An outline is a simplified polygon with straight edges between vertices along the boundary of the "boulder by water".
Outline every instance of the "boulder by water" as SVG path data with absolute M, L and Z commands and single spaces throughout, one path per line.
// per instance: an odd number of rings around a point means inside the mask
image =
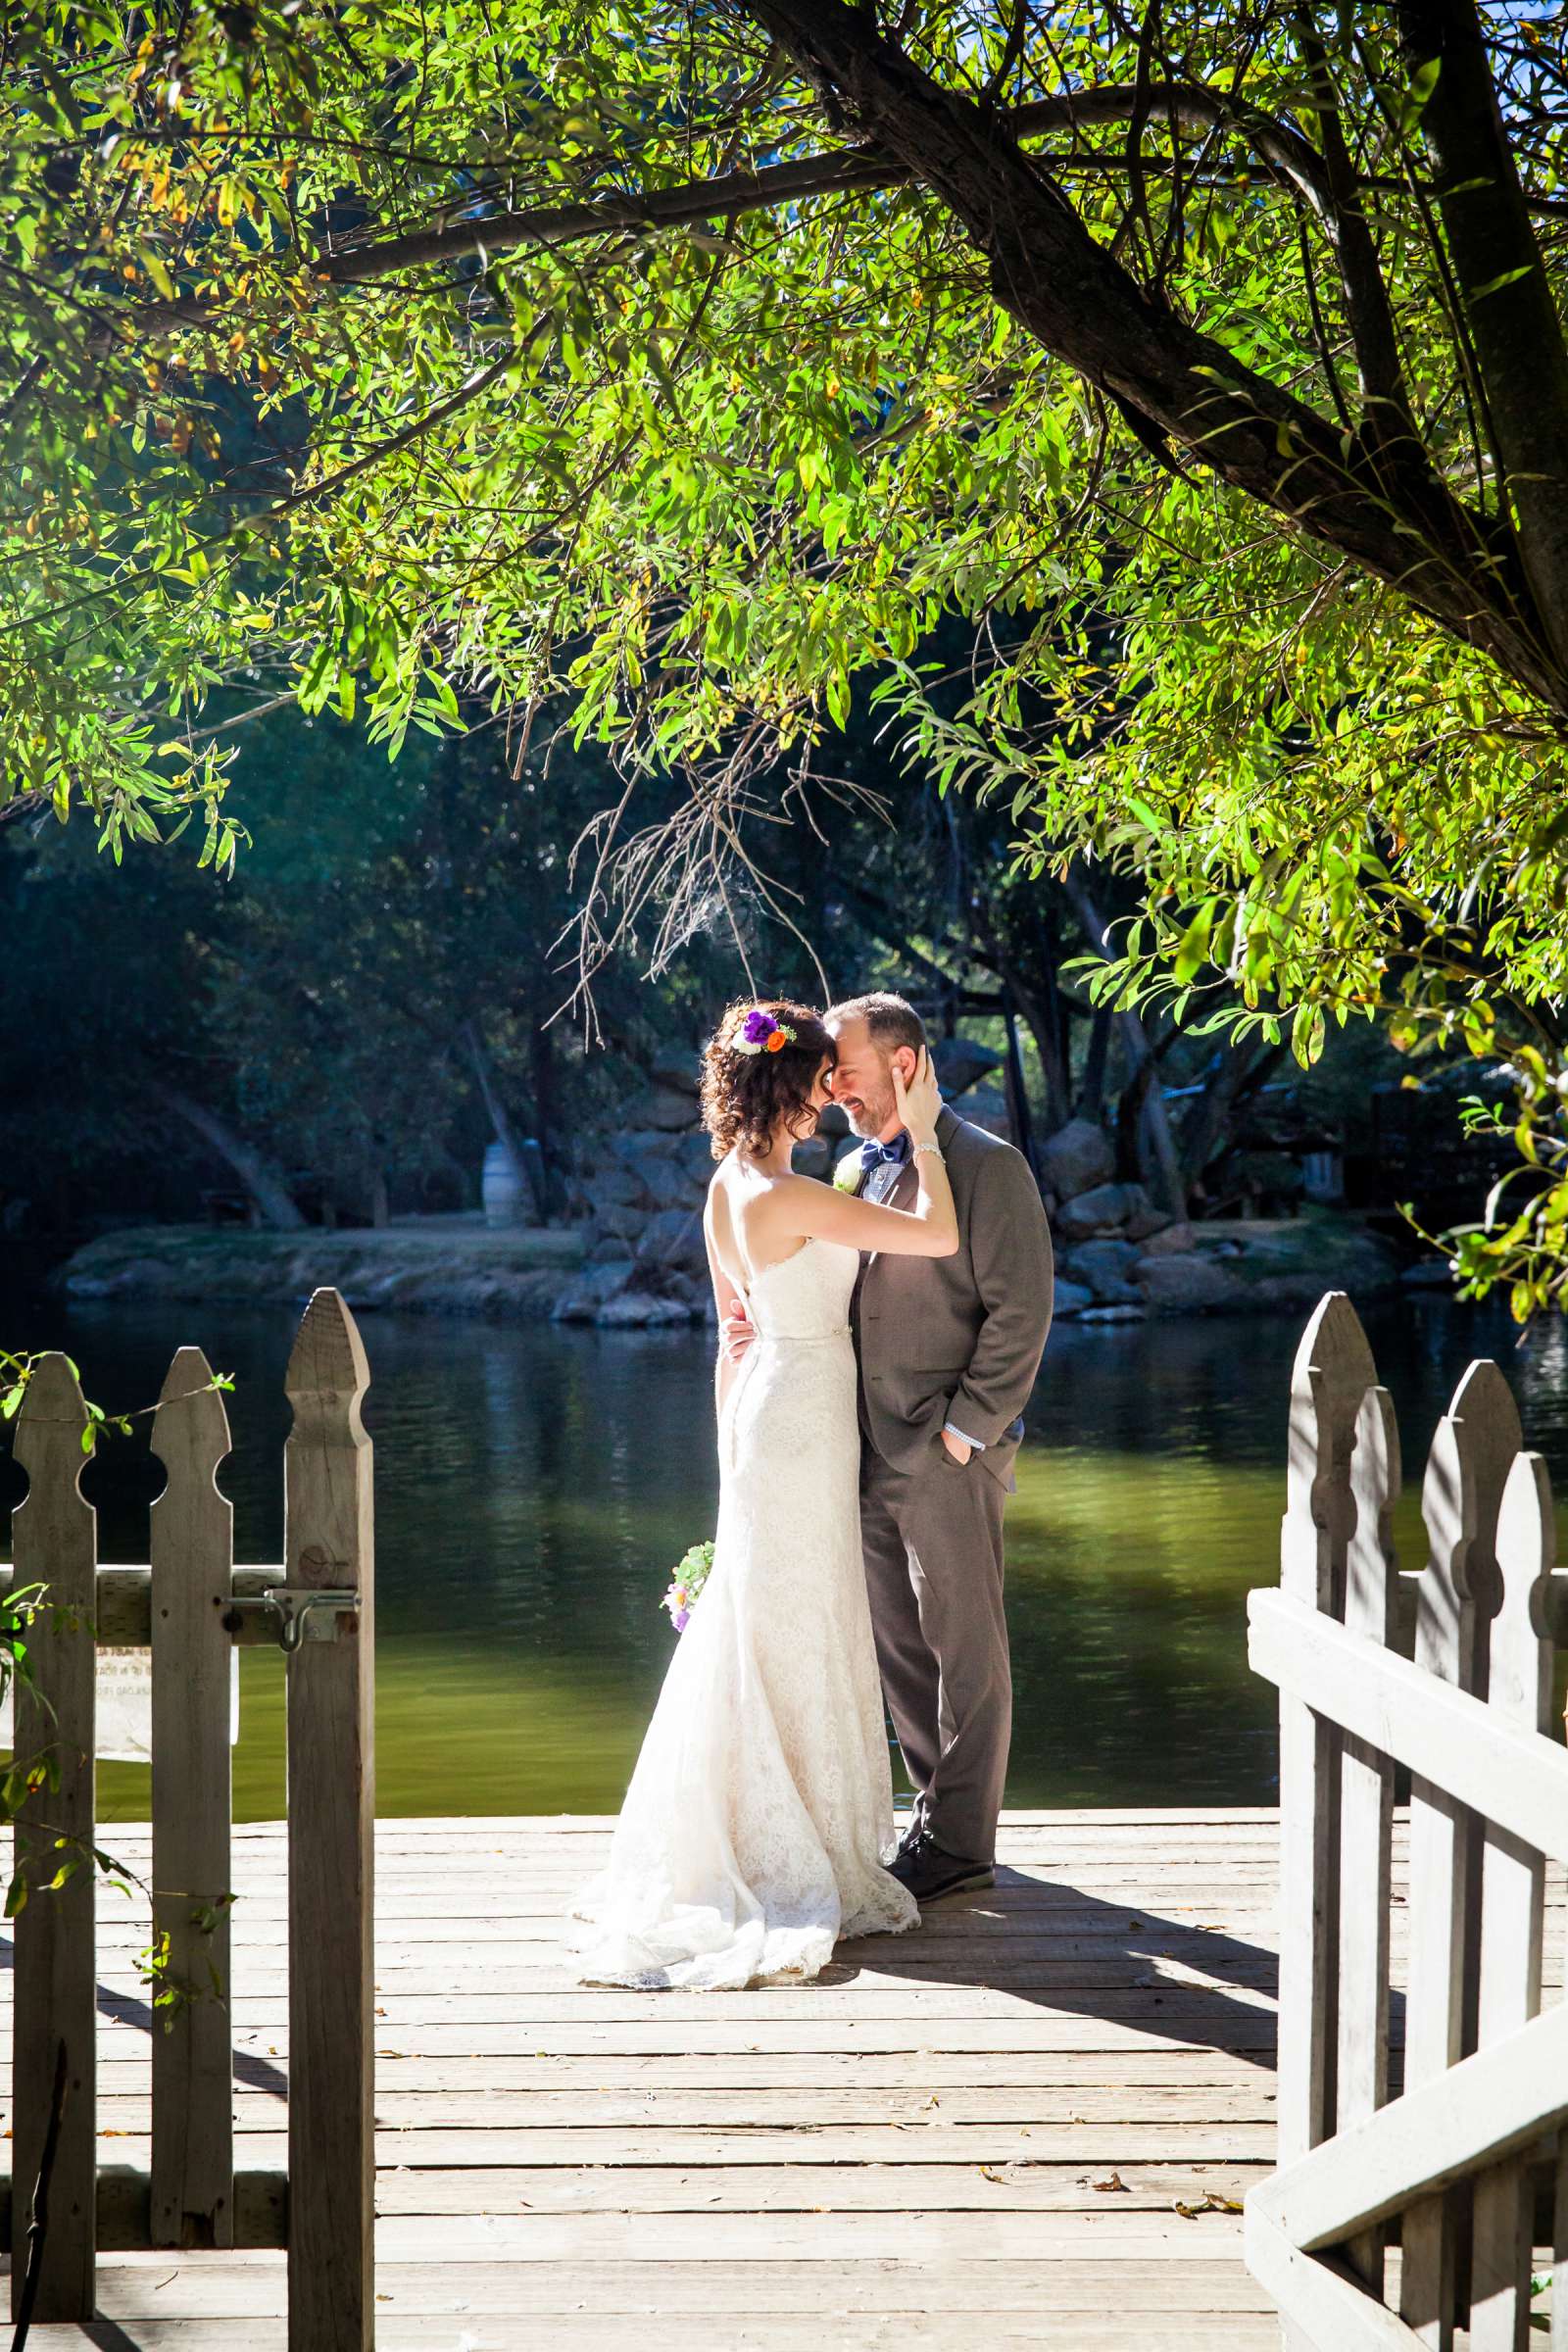
M 1110 1140 L 1102 1126 L 1087 1120 L 1074 1118 L 1049 1139 L 1040 1152 L 1042 1188 L 1054 1193 L 1059 1200 L 1066 1200 L 1111 1179 L 1114 1172 L 1114 1152 Z

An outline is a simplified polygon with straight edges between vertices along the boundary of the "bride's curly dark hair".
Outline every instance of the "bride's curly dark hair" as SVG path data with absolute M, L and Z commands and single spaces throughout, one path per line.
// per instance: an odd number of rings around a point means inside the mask
M 757 1156 L 766 1153 L 781 1119 L 803 1140 L 815 1130 L 809 1098 L 824 1060 L 833 1057 L 833 1043 L 818 1013 L 790 1000 L 746 1000 L 731 1004 L 703 1052 L 701 1093 L 704 1123 L 710 1137 L 713 1157 L 720 1160 L 736 1146 Z M 795 1034 L 778 1051 L 739 1052 L 749 1014 L 759 1010 Z

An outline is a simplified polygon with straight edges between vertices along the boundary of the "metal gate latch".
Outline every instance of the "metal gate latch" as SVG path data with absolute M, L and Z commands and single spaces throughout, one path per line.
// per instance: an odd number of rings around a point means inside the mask
M 339 1588 L 306 1588 L 273 1586 L 261 1595 L 233 1597 L 222 1621 L 227 1632 L 237 1633 L 246 1617 L 267 1611 L 276 1619 L 275 1638 L 284 1653 L 294 1653 L 306 1639 L 325 1642 L 335 1640 L 339 1618 L 358 1612 L 361 1597 L 358 1590 Z

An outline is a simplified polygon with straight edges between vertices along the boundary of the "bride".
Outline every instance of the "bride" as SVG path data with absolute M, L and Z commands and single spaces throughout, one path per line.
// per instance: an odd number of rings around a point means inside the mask
M 953 1197 L 935 1132 L 941 1099 L 925 1053 L 906 1093 L 896 1064 L 894 1082 L 919 1183 L 912 1209 L 877 1205 L 792 1171 L 792 1146 L 812 1134 L 827 1096 L 834 1047 L 818 1016 L 787 1000 L 731 1006 L 704 1054 L 703 1108 L 718 1166 L 710 1188 L 704 1227 L 720 1323 L 739 1304 L 757 1335 L 737 1363 L 721 1351 L 716 1373 L 720 1497 L 713 1565 L 671 1662 L 616 1825 L 607 1871 L 579 1897 L 575 1915 L 592 1924 L 577 1955 L 579 1981 L 646 1988 L 737 1989 L 755 1983 L 816 1978 L 839 1938 L 917 1926 L 915 1902 L 882 1863 L 894 1850 L 890 1767 L 859 1540 L 858 1374 L 848 1313 L 863 1251 L 945 1257 L 958 1248 Z

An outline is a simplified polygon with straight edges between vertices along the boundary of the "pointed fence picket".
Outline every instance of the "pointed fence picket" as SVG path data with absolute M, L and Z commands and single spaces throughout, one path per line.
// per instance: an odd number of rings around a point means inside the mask
M 0 2185 L 11 2215 L 14 2312 L 26 2292 L 29 2233 L 52 2120 L 57 2130 L 31 2316 L 40 2323 L 93 2319 L 95 2247 L 288 2247 L 290 2352 L 370 2352 L 374 2337 L 372 2082 L 373 1581 L 370 1446 L 359 1415 L 369 1373 L 354 1319 L 333 1290 L 311 1298 L 284 1379 L 295 1421 L 285 1449 L 286 1559 L 282 1569 L 232 1566 L 231 1513 L 215 1477 L 230 1446 L 227 1418 L 200 1349 L 177 1352 L 157 1406 L 151 1442 L 168 1481 L 151 1513 L 148 1568 L 97 1566 L 94 1513 L 78 1492 L 88 1412 L 65 1356 L 41 1359 L 16 1422 L 15 1452 L 30 1483 L 14 1516 L 13 1589 L 47 1588 L 27 1634 L 34 1691 L 18 1689 L 14 1738 L 18 1757 L 50 1754 L 58 1784 L 28 1798 L 15 1824 L 15 1867 L 30 1890 L 15 1921 L 13 2180 Z M 152 2146 L 147 2177 L 95 2173 L 94 1664 L 98 1644 L 152 1649 L 152 1885 L 155 1934 L 167 1939 L 167 1984 L 177 1990 L 152 2027 Z M 277 1641 L 287 1653 L 290 2087 L 287 2176 L 234 2172 L 231 2024 L 228 2010 L 231 1649 Z M 66 2099 L 55 2094 L 62 2050 Z
M 1472 1364 L 1435 1437 L 1421 1492 L 1429 1558 L 1417 1576 L 1399 1576 L 1388 1528 L 1400 1478 L 1397 1424 L 1348 1299 L 1330 1293 L 1306 1329 L 1293 1372 L 1290 1473 L 1279 1590 L 1250 1595 L 1250 1663 L 1281 1690 L 1280 2171 L 1247 2199 L 1248 2263 L 1276 2298 L 1292 2352 L 1396 2352 L 1399 2345 L 1450 2352 L 1462 2328 L 1474 2352 L 1522 2352 L 1531 2339 L 1532 2242 L 1543 2214 L 1555 2277 L 1552 2345 L 1568 2352 L 1568 2007 L 1541 2008 L 1544 1862 L 1568 1857 L 1568 1754 L 1549 1728 L 1553 1642 L 1568 1624 L 1567 1580 L 1553 1574 L 1550 1484 L 1540 1458 L 1522 1450 L 1518 1410 L 1495 1365 Z M 1411 1769 L 1405 2070 L 1400 2095 L 1390 2098 L 1391 1831 L 1396 1764 Z M 1397 2229 L 1401 2255 L 1397 2313 L 1386 2301 L 1386 2242 Z
M 95 1514 L 79 1493 L 87 1411 L 67 1358 L 53 1354 L 38 1366 L 16 1429 L 15 1455 L 29 1477 L 28 1494 L 12 1516 L 15 1589 L 47 1588 L 47 1602 L 30 1621 L 27 1646 L 35 1688 L 16 1692 L 13 1736 L 18 1758 L 48 1754 L 53 1777 L 23 1804 L 15 1824 L 14 1873 L 32 1890 L 15 1918 L 13 2162 L 18 2180 L 35 2181 L 56 2104 L 56 2074 L 64 2052 L 64 2096 L 54 2151 L 47 2237 L 43 2244 L 32 2315 L 39 2323 L 92 2317 L 96 2227 L 96 2060 L 95 1875 L 90 1859 L 50 1891 L 52 1882 L 94 1834 L 94 1714 Z M 14 2199 L 12 2222 L 14 2294 L 26 2271 L 28 2208 Z

